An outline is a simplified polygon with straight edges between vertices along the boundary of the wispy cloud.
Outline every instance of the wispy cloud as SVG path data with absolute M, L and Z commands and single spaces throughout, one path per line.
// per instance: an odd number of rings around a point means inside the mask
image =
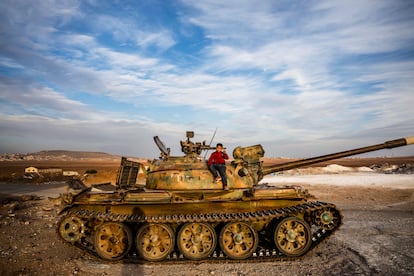
M 265 143 L 269 155 L 299 156 L 324 153 L 327 149 L 354 145 L 340 137 L 356 137 L 361 141 L 396 138 L 414 130 L 413 114 L 414 58 L 412 50 L 414 43 L 414 5 L 407 1 L 357 1 L 353 3 L 337 1 L 309 1 L 299 4 L 288 1 L 211 1 L 175 1 L 171 3 L 149 5 L 135 1 L 113 2 L 33 1 L 29 2 L 1 1 L 0 8 L 1 39 L 0 48 L 0 105 L 1 125 L 4 141 L 0 150 L 5 151 L 20 140 L 6 137 L 18 137 L 35 141 L 27 150 L 41 149 L 47 146 L 80 148 L 93 147 L 123 154 L 151 154 L 151 135 L 165 136 L 170 147 L 181 139 L 185 130 L 194 129 L 206 140 L 214 128 L 219 127 L 218 139 L 230 145 Z M 331 143 L 300 150 L 300 145 L 319 143 L 327 139 Z M 147 141 L 130 148 L 121 145 L 134 144 L 136 140 Z

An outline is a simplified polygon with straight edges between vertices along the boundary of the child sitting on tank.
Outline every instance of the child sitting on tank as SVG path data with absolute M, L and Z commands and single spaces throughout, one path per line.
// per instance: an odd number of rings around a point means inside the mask
M 228 190 L 227 184 L 226 169 L 225 161 L 229 158 L 226 152 L 226 151 L 221 143 L 216 144 L 216 151 L 212 153 L 208 160 L 208 165 L 214 177 L 214 181 L 217 182 L 221 180 L 223 184 L 223 188 L 224 190 Z

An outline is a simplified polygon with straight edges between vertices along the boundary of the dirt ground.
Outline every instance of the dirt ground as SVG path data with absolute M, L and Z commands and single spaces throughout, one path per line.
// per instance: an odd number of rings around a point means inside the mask
M 147 264 L 119 262 L 111 263 L 96 258 L 60 241 L 55 231 L 57 220 L 55 202 L 48 200 L 48 197 L 56 197 L 67 189 L 62 183 L 52 182 L 44 184 L 0 183 L 0 199 L 2 203 L 0 207 L 0 275 L 179 275 L 358 275 L 414 275 L 414 189 L 414 175 L 409 181 L 412 188 L 393 188 L 389 185 L 375 186 L 355 186 L 306 184 L 302 185 L 319 200 L 334 203 L 343 211 L 344 223 L 334 236 L 307 254 L 301 260 L 291 261 L 266 261 L 257 263 L 253 261 L 232 261 L 162 264 Z

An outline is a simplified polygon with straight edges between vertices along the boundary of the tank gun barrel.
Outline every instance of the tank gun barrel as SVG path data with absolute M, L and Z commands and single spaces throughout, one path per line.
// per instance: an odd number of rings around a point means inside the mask
M 379 150 L 384 149 L 389 149 L 403 146 L 407 145 L 414 144 L 414 135 L 409 137 L 403 138 L 387 141 L 383 143 L 355 149 L 340 152 L 311 158 L 294 161 L 275 165 L 267 167 L 264 167 L 262 171 L 264 175 L 296 168 L 303 167 L 313 164 L 336 159 L 350 156 Z

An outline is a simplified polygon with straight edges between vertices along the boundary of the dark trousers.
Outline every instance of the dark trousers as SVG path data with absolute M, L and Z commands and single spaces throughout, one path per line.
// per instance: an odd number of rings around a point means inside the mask
M 226 165 L 224 164 L 212 164 L 210 167 L 210 169 L 213 174 L 213 175 L 215 178 L 219 176 L 218 175 L 219 173 L 222 180 L 223 186 L 224 187 L 228 186 L 227 185 L 226 170 Z

